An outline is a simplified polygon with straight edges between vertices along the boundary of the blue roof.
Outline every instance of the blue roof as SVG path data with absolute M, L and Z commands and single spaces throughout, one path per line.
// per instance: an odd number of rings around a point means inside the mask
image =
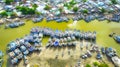
M 54 46 L 58 46 L 59 44 L 58 40 L 57 42 L 56 40 L 54 43 Z

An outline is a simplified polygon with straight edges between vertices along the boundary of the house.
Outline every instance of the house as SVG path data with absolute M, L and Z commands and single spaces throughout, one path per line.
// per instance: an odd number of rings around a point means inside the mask
M 1 1 L 0 2 L 0 10 L 2 10 L 5 5 L 5 3 Z
M 14 8 L 14 6 L 12 5 L 5 5 L 4 8 L 5 10 L 12 11 Z
M 116 0 L 118 1 L 116 2 L 120 4 L 120 0 Z

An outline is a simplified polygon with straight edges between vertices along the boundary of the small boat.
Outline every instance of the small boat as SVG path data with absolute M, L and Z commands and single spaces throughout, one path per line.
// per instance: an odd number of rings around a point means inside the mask
M 15 57 L 18 59 L 22 59 L 23 58 L 23 54 L 21 53 L 17 56 Z
M 71 37 L 67 37 L 67 41 L 69 42 L 72 41 Z
M 17 55 L 21 53 L 21 52 L 18 48 L 14 50 L 15 54 L 17 54 Z
M 111 58 L 112 57 L 116 56 L 116 51 L 112 50 L 114 49 L 110 47 L 108 48 L 106 48 L 105 52 L 107 56 Z
M 102 55 L 99 53 L 98 52 L 96 58 L 98 59 L 102 59 Z
M 44 19 L 43 18 L 41 15 L 40 17 L 34 18 L 33 19 L 34 24 L 35 23 L 40 22 Z
M 3 53 L 4 52 L 0 51 L 0 67 L 2 67 L 3 61 L 4 63 L 3 58 Z
M 20 49 L 22 52 L 26 51 L 27 48 L 23 45 L 20 47 Z
M 21 26 L 25 25 L 25 22 L 19 22 L 20 27 Z
M 55 47 L 59 46 L 59 41 L 55 41 L 54 44 Z
M 24 55 L 28 55 L 29 53 L 28 49 L 27 51 L 26 49 L 23 53 Z
M 14 58 L 16 56 L 14 52 L 12 51 L 13 52 L 9 52 L 9 56 L 10 58 Z
M 27 56 L 22 57 L 24 58 L 24 64 L 28 64 L 28 60 Z
M 17 64 L 18 63 L 18 59 L 17 58 L 13 58 L 12 60 L 11 58 L 11 63 L 13 64 Z
M 120 43 L 120 36 L 114 36 L 114 38 L 116 42 Z
M 8 50 L 13 51 L 17 48 L 17 46 L 15 42 L 14 41 L 8 44 Z
M 101 50 L 102 53 L 105 54 L 105 48 L 102 47 Z
M 6 24 L 5 27 L 5 29 L 9 28 L 9 24 Z

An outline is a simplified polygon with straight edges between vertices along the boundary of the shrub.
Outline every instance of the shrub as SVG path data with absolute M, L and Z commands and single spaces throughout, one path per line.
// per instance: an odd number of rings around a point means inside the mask
M 90 64 L 86 64 L 86 66 L 84 67 L 91 67 L 91 65 Z
M 93 65 L 95 66 L 99 66 L 99 63 L 98 62 L 94 62 Z
M 97 67 L 109 67 L 108 64 L 103 63 L 104 64 L 101 64 Z
M 75 12 L 77 12 L 79 8 L 78 7 L 74 7 L 73 10 Z
M 50 10 L 52 8 L 48 5 L 46 5 L 44 9 L 46 10 Z

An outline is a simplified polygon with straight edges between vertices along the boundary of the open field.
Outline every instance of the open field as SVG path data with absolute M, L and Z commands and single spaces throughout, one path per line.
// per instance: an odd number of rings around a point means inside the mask
M 75 29 L 79 29 L 85 31 L 97 31 L 97 44 L 100 46 L 111 47 L 115 48 L 117 52 L 119 55 L 120 57 L 120 44 L 116 43 L 112 37 L 111 39 L 108 35 L 112 32 L 119 33 L 120 35 L 120 23 L 116 23 L 112 22 L 111 23 L 107 23 L 107 21 L 103 21 L 99 22 L 100 21 L 95 20 L 89 23 L 86 23 L 86 22 L 82 20 L 78 21 L 75 25 L 71 26 L 69 26 L 70 23 L 71 25 L 73 21 L 71 19 L 68 23 L 62 22 L 64 23 L 57 23 L 53 21 L 47 23 L 46 20 L 43 20 L 42 22 L 34 24 L 34 23 L 31 22 L 33 21 L 26 21 L 26 24 L 23 26 L 18 28 L 10 29 L 4 29 L 4 26 L 1 26 L 0 29 L 0 50 L 2 50 L 3 51 L 5 55 L 4 58 L 4 62 L 3 67 L 10 67 L 6 64 L 7 62 L 7 60 L 6 60 L 8 56 L 7 57 L 6 50 L 7 44 L 11 41 L 16 39 L 17 38 L 23 37 L 26 35 L 24 34 L 29 34 L 29 32 L 31 28 L 36 26 L 40 26 L 45 27 L 43 26 L 49 27 L 55 29 L 65 30 L 67 28 Z M 45 38 L 43 42 L 44 46 L 47 41 L 47 38 Z M 56 61 L 61 63 L 64 61 L 60 60 L 58 61 Z M 68 61 L 66 60 L 63 62 L 65 63 Z M 55 60 L 51 59 L 49 59 L 53 61 Z M 46 60 L 50 61 L 47 59 L 46 59 Z

